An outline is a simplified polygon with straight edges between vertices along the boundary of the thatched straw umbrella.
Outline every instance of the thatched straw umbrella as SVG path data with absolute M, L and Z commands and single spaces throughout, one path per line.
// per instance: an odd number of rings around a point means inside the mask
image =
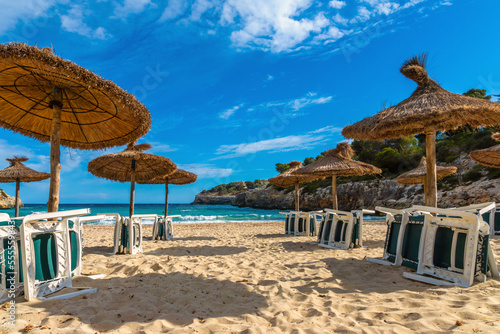
M 348 176 L 372 174 L 378 174 L 382 173 L 382 170 L 370 164 L 352 160 L 354 153 L 349 144 L 345 143 L 339 143 L 336 149 L 331 149 L 326 152 L 323 158 L 319 159 L 312 163 L 296 171 L 294 173 L 309 175 L 313 175 L 317 178 L 332 177 L 332 207 L 335 211 L 338 207 L 337 203 L 336 180 L 337 176 Z
M 401 73 L 418 84 L 417 88 L 410 97 L 396 105 L 385 109 L 374 115 L 343 129 L 342 133 L 346 138 L 377 140 L 404 137 L 420 133 L 426 133 L 427 178 L 426 183 L 426 205 L 435 207 L 437 203 L 437 189 L 435 143 L 436 132 L 445 130 L 454 129 L 464 125 L 469 125 L 475 127 L 496 125 L 500 123 L 500 105 L 483 99 L 468 97 L 451 93 L 445 90 L 438 84 L 430 78 L 425 69 L 426 55 L 415 56 L 406 61 L 400 69 Z
M 88 167 L 88 171 L 95 176 L 121 182 L 131 182 L 130 203 L 129 213 L 131 217 L 134 213 L 135 187 L 135 182 L 143 182 L 151 180 L 157 177 L 167 175 L 173 173 L 176 169 L 176 165 L 167 158 L 160 156 L 142 152 L 151 148 L 150 144 L 140 144 L 130 143 L 123 152 L 105 155 L 96 158 L 89 162 Z
M 105 80 L 92 72 L 53 54 L 50 48 L 39 48 L 20 43 L 0 44 L 0 126 L 44 142 L 51 142 L 51 175 L 48 208 L 49 212 L 58 211 L 60 180 L 60 146 L 81 149 L 101 149 L 126 144 L 135 140 L 147 133 L 151 124 L 150 114 L 147 109 L 132 96 L 110 81 Z
M 299 206 L 299 183 L 312 181 L 317 178 L 311 175 L 306 175 L 294 174 L 294 172 L 302 167 L 302 163 L 298 161 L 292 161 L 287 164 L 291 167 L 279 175 L 267 180 L 272 184 L 285 188 L 295 184 L 295 211 L 300 211 Z
M 168 204 L 169 190 L 168 185 L 170 184 L 179 185 L 183 185 L 190 184 L 196 181 L 198 175 L 181 169 L 177 169 L 176 171 L 169 175 L 163 176 L 153 179 L 145 181 L 138 181 L 138 183 L 143 184 L 165 184 L 165 215 L 164 213 L 165 220 L 168 215 Z
M 420 184 L 424 184 L 424 191 L 425 189 L 425 182 L 427 174 L 427 165 L 426 158 L 422 157 L 421 161 L 418 166 L 414 169 L 402 174 L 396 178 L 396 182 L 400 184 L 411 185 Z M 453 174 L 457 172 L 457 167 L 450 167 L 436 166 L 437 180 L 442 178 Z
M 15 213 L 15 217 L 19 217 L 19 204 L 20 182 L 35 182 L 44 180 L 50 178 L 50 174 L 36 171 L 26 166 L 22 163 L 29 160 L 27 157 L 14 156 L 14 158 L 10 158 L 6 159 L 10 164 L 10 166 L 0 171 L 0 182 L 5 183 L 16 182 Z
M 472 160 L 478 163 L 489 167 L 500 168 L 500 145 L 495 146 L 484 149 L 473 151 L 469 154 Z M 500 133 L 496 133 L 491 136 L 497 141 L 500 141 Z

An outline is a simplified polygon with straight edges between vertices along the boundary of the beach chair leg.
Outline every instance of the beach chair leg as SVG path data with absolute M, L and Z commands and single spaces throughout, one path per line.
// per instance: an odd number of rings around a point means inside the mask
M 77 287 L 78 291 L 71 292 L 54 296 L 47 296 L 39 297 L 39 299 L 44 300 L 50 300 L 67 299 L 75 297 L 81 295 L 89 293 L 96 293 L 97 289 L 96 288 L 84 287 Z
M 490 269 L 490 270 L 492 277 L 496 278 L 500 278 L 500 276 L 498 268 L 496 262 L 494 258 L 494 255 L 492 250 L 491 247 L 488 247 L 488 262 Z
M 394 263 L 383 259 L 377 258 L 375 258 L 367 257 L 366 260 L 373 263 L 378 264 L 389 266 L 393 266 L 394 264 Z
M 459 284 L 457 284 L 443 280 L 425 276 L 413 273 L 405 272 L 404 271 L 403 276 L 404 277 L 413 280 L 429 284 L 435 285 L 454 286 Z

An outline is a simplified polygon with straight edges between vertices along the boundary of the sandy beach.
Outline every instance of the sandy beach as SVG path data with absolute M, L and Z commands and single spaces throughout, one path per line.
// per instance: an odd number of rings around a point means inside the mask
M 15 331 L 31 329 L 30 333 L 171 333 L 429 333 L 446 332 L 469 333 L 500 333 L 500 282 L 492 279 L 466 289 L 455 287 L 436 287 L 404 279 L 401 274 L 407 269 L 403 267 L 387 267 L 367 262 L 364 257 L 381 257 L 386 227 L 383 222 L 367 222 L 364 227 L 366 248 L 347 250 L 331 250 L 308 244 L 315 237 L 295 237 L 283 234 L 283 223 L 174 224 L 175 241 L 150 241 L 151 226 L 145 226 L 144 254 L 134 255 L 112 255 L 112 226 L 84 226 L 83 274 L 106 274 L 106 278 L 94 280 L 84 277 L 74 278 L 74 285 L 96 287 L 99 292 L 64 300 L 25 302 L 22 296 L 16 299 L 18 310 Z M 491 242 L 498 262 L 500 258 L 500 236 L 494 236 Z M 12 332 L 2 319 L 0 330 Z M 1 318 L 6 319 L 6 310 L 0 310 Z

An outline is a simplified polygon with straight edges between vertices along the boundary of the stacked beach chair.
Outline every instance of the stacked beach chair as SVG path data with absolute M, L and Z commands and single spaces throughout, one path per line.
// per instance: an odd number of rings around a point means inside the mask
M 153 235 L 152 239 L 155 240 L 172 240 L 173 238 L 173 218 L 182 217 L 179 215 L 173 215 L 171 216 L 166 216 L 158 217 L 155 221 L 153 227 Z
M 399 210 L 377 207 L 376 210 L 386 214 L 387 230 L 383 256 L 381 259 L 366 258 L 372 262 L 389 265 L 402 265 L 417 271 L 416 273 L 404 272 L 404 277 L 435 285 L 456 285 L 464 287 L 472 286 L 474 279 L 485 281 L 487 276 L 499 277 L 498 269 L 494 259 L 493 253 L 489 246 L 490 227 L 483 219 L 483 215 L 495 206 L 485 205 L 481 208 L 475 207 L 468 207 L 456 209 L 443 209 L 421 206 L 415 206 L 407 209 Z
M 312 236 L 316 235 L 317 217 L 315 213 L 304 212 L 298 211 L 292 211 L 288 212 L 279 212 L 285 215 L 285 234 L 291 234 L 297 236 Z
M 72 288 L 72 276 L 81 274 L 81 256 L 82 252 L 81 235 L 81 223 L 85 220 L 95 220 L 101 217 L 84 218 L 80 217 L 90 213 L 90 209 L 83 209 L 58 212 L 28 215 L 13 222 L 7 214 L 0 214 L 0 256 L 1 270 L 0 301 L 11 299 L 23 293 L 26 300 L 39 299 L 57 299 L 68 298 L 85 293 L 93 292 L 97 289 L 83 287 L 70 289 L 71 292 L 61 293 L 55 296 L 49 296 L 65 288 Z
M 376 212 L 369 210 L 355 210 L 350 212 L 328 209 L 324 209 L 323 217 L 318 228 L 318 237 L 317 242 L 319 246 L 335 249 L 345 249 L 363 247 L 363 214 L 372 214 Z

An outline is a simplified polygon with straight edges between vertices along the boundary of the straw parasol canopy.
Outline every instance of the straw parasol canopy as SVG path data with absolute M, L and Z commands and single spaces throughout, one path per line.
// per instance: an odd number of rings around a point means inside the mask
M 285 188 L 295 184 L 295 211 L 299 211 L 299 183 L 304 182 L 310 182 L 318 178 L 311 175 L 294 174 L 296 173 L 293 173 L 302 167 L 302 163 L 298 161 L 292 161 L 287 164 L 291 167 L 290 168 L 278 175 L 267 180 L 272 184 Z
M 419 56 L 414 56 L 403 63 L 400 72 L 408 78 L 416 82 L 418 86 L 411 96 L 394 106 L 385 109 L 374 115 L 352 125 L 345 127 L 342 132 L 345 137 L 350 138 L 368 140 L 377 140 L 404 137 L 420 133 L 426 133 L 426 154 L 428 162 L 426 204 L 430 206 L 437 206 L 437 183 L 436 176 L 435 139 L 437 131 L 453 129 L 466 125 L 476 127 L 500 124 L 500 105 L 486 100 L 459 95 L 448 92 L 430 78 L 425 68 L 426 60 L 426 53 Z
M 169 191 L 168 186 L 169 184 L 180 185 L 184 185 L 194 183 L 197 179 L 197 175 L 193 173 L 181 169 L 177 169 L 176 171 L 171 174 L 165 176 L 161 176 L 147 181 L 143 181 L 137 182 L 143 184 L 165 184 L 165 219 L 168 215 L 168 201 Z
M 324 157 L 294 172 L 307 175 L 313 175 L 317 178 L 322 177 L 332 177 L 332 201 L 333 209 L 337 209 L 336 176 L 347 176 L 373 174 L 378 174 L 382 173 L 382 170 L 372 165 L 362 162 L 352 160 L 354 152 L 348 143 L 339 143 L 336 149 L 331 149 L 325 152 Z
M 425 184 L 425 180 L 427 175 L 427 165 L 426 158 L 422 157 L 421 161 L 417 167 L 412 170 L 402 174 L 396 178 L 396 182 L 400 184 L 412 185 L 417 184 Z M 456 173 L 458 168 L 454 167 L 450 167 L 436 166 L 437 180 L 442 178 Z
M 135 182 L 145 182 L 155 178 L 173 173 L 176 169 L 176 165 L 172 162 L 168 158 L 143 152 L 151 148 L 151 144 L 141 144 L 129 143 L 124 151 L 117 153 L 105 155 L 101 156 L 90 161 L 88 165 L 88 171 L 95 176 L 121 182 L 131 182 L 130 205 L 130 216 L 134 215 Z
M 489 167 L 500 168 L 500 144 L 492 147 L 484 149 L 473 151 L 470 154 L 471 159 L 478 163 Z M 497 141 L 500 141 L 500 133 L 496 133 L 491 137 Z
M 15 217 L 19 217 L 19 202 L 20 182 L 35 182 L 44 180 L 50 178 L 50 174 L 36 171 L 22 164 L 30 159 L 20 156 L 13 156 L 15 157 L 6 159 L 10 164 L 10 166 L 0 171 L 0 182 L 5 183 L 16 182 L 15 213 Z
M 0 126 L 44 142 L 51 141 L 51 179 L 48 206 L 48 212 L 57 211 L 59 199 L 60 165 L 60 145 L 78 149 L 101 149 L 125 144 L 135 140 L 147 133 L 151 124 L 150 114 L 146 108 L 131 95 L 112 82 L 102 78 L 92 72 L 53 54 L 52 50 L 48 48 L 41 49 L 21 43 L 0 44 Z

